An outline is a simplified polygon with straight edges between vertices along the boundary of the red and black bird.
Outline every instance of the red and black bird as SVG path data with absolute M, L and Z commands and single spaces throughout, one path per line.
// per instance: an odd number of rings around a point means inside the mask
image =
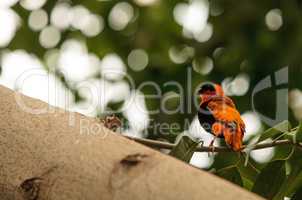
M 245 125 L 231 98 L 225 96 L 221 86 L 217 84 L 207 82 L 202 85 L 198 92 L 200 100 L 200 105 L 198 113 L 198 118 L 201 125 L 205 130 L 215 136 L 214 140 L 211 142 L 210 146 L 213 146 L 213 143 L 216 138 L 223 138 L 227 144 L 235 151 L 240 151 L 242 147 L 242 141 L 245 131 Z

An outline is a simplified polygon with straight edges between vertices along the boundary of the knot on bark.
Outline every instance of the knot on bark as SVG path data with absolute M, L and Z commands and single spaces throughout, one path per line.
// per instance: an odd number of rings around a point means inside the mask
M 21 192 L 24 198 L 24 199 L 29 200 L 37 200 L 39 196 L 40 187 L 41 181 L 42 183 L 42 178 L 36 177 L 25 180 L 25 181 L 22 182 L 20 186 Z

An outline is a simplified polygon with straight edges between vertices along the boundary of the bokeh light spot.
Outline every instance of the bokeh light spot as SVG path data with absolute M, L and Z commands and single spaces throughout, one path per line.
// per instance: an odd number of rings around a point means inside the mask
M 97 56 L 93 54 L 89 54 L 87 49 L 86 44 L 74 39 L 69 39 L 71 40 L 68 40 L 63 43 L 58 61 L 58 68 L 64 75 L 67 80 L 73 82 L 78 82 L 89 78 L 99 73 L 100 62 L 98 57 Z
M 123 107 L 123 111 L 124 109 L 123 115 L 128 119 L 130 126 L 131 129 L 135 130 L 135 132 L 140 132 L 147 128 L 150 122 L 149 120 L 149 116 L 148 111 L 146 106 L 144 94 L 139 91 L 132 91 L 129 97 L 125 100 Z
M 116 54 L 107 54 L 103 59 L 101 62 L 101 75 L 105 78 L 109 80 L 117 80 L 121 79 L 125 76 L 126 72 L 126 68 L 125 65 L 120 57 Z
M 126 27 L 133 17 L 134 13 L 134 10 L 132 6 L 128 3 L 124 2 L 120 2 L 115 5 L 110 12 L 108 18 L 109 25 L 113 30 L 117 30 L 118 31 L 122 30 Z
M 90 12 L 87 8 L 81 5 L 76 5 L 78 6 L 74 6 L 71 10 L 71 15 L 72 21 L 71 19 L 71 24 L 74 28 L 82 30 L 81 29 L 86 25 L 87 21 L 88 17 L 89 19 Z
M 53 9 L 51 13 L 51 15 L 50 20 L 52 25 L 60 29 L 65 29 L 69 27 L 71 23 L 72 17 L 71 9 L 69 4 L 65 3 L 58 3 Z
M 247 93 L 247 92 L 249 88 L 249 84 L 250 80 L 248 75 L 246 74 L 239 74 L 234 80 L 232 84 L 232 90 L 234 94 L 234 95 L 241 96 L 242 96 Z
M 145 50 L 141 49 L 134 49 L 136 50 L 132 50 L 128 56 L 128 63 L 129 67 L 135 71 L 140 71 L 144 69 L 148 64 L 149 59 L 148 55 Z
M 211 29 L 208 27 L 206 30 L 205 28 L 207 24 L 207 21 L 209 13 L 209 2 L 206 0 L 192 0 L 189 4 L 183 3 L 178 3 L 174 8 L 173 13 L 175 21 L 180 25 L 183 26 L 183 35 L 188 38 L 190 38 L 194 37 L 195 39 L 198 38 L 201 40 L 203 40 L 210 37 Z
M 217 16 L 221 15 L 224 11 L 224 9 L 220 3 L 222 1 L 216 0 L 211 0 L 210 3 L 210 15 L 213 16 Z
M 81 30 L 86 36 L 91 37 L 98 35 L 103 29 L 104 27 L 104 21 L 102 17 L 94 14 L 90 14 L 86 22 L 81 29 Z
M 213 33 L 213 28 L 212 24 L 208 23 L 201 32 L 196 33 L 194 36 L 195 39 L 199 42 L 204 42 L 208 41 L 211 37 Z
M 282 25 L 283 24 L 282 13 L 280 9 L 273 9 L 271 10 L 267 13 L 265 17 L 265 21 L 267 26 L 270 30 L 275 31 L 279 29 Z
M 242 96 L 244 95 L 248 92 L 250 84 L 250 79 L 248 75 L 244 73 L 240 73 L 242 74 L 238 74 L 234 79 L 232 77 L 228 77 L 223 80 L 221 84 L 224 90 L 226 95 L 231 96 L 235 95 L 238 96 Z
M 0 47 L 4 47 L 8 45 L 15 35 L 16 32 L 20 21 L 19 17 L 12 9 L 6 8 L 0 8 Z
M 39 10 L 35 10 L 30 13 L 28 21 L 29 26 L 32 30 L 37 31 L 42 29 L 47 25 L 48 21 L 48 17 L 47 12 L 41 9 Z
M 290 91 L 289 96 L 289 105 L 292 110 L 294 115 L 297 120 L 301 121 L 302 119 L 302 91 L 298 89 L 294 89 Z
M 251 111 L 249 111 L 242 114 L 242 118 L 246 126 L 246 131 L 244 137 L 244 141 L 248 141 L 249 140 L 251 136 L 255 135 L 261 131 L 263 127 L 262 126 L 261 121 L 258 115 L 255 113 Z
M 179 47 L 174 46 L 169 49 L 169 56 L 172 61 L 173 62 L 177 64 L 181 64 L 187 61 L 188 59 L 193 57 L 195 53 L 195 52 L 194 48 L 188 46 L 180 47 Z
M 268 162 L 272 159 L 274 155 L 275 149 L 274 147 L 270 147 L 268 148 L 255 150 L 251 151 L 250 155 L 256 162 L 260 163 L 264 163 Z M 266 142 L 272 142 L 272 140 L 270 139 L 266 140 L 264 141 Z
M 41 8 L 46 2 L 46 0 L 21 0 L 20 3 L 22 7 L 28 10 L 35 10 Z
M 50 71 L 52 71 L 56 69 L 58 62 L 60 54 L 60 51 L 57 49 L 51 49 L 47 51 L 44 56 L 45 61 L 47 66 Z
M 1 0 L 0 3 L 0 8 L 7 8 L 12 6 L 18 2 L 18 0 Z
M 193 67 L 194 70 L 198 73 L 199 73 L 203 75 L 209 74 L 212 70 L 214 66 L 213 60 L 211 58 L 207 57 L 201 60 L 194 59 L 192 63 Z
M 134 0 L 135 3 L 140 6 L 149 6 L 153 5 L 159 1 L 160 0 Z
M 45 48 L 51 48 L 56 46 L 60 40 L 61 36 L 61 34 L 59 30 L 55 27 L 53 26 L 49 26 L 45 28 L 41 31 L 41 32 L 39 36 L 39 41 L 41 45 Z
M 194 166 L 199 168 L 206 169 L 210 167 L 213 163 L 214 162 L 214 158 L 213 156 L 209 157 L 208 153 L 200 152 L 194 152 L 194 153 L 190 161 L 190 164 Z

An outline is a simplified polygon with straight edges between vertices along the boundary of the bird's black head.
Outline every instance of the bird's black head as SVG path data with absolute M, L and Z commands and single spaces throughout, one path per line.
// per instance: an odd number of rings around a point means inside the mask
M 198 94 L 200 97 L 205 96 L 224 96 L 224 93 L 222 87 L 220 85 L 209 82 L 206 82 L 202 84 L 198 92 Z
M 216 92 L 216 88 L 215 84 L 210 82 L 205 82 L 207 83 L 203 83 L 198 91 L 199 96 L 200 95 L 207 94 L 215 94 Z

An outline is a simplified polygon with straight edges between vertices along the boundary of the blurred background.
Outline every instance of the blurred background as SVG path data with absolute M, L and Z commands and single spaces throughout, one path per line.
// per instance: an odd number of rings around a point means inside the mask
M 94 117 L 102 117 L 114 112 L 128 125 L 124 127 L 123 133 L 132 136 L 163 140 L 174 142 L 182 133 L 203 139 L 206 145 L 213 138 L 200 127 L 196 117 L 195 94 L 196 88 L 204 81 L 211 81 L 222 84 L 226 94 L 233 98 L 247 125 L 247 131 L 244 140 L 247 144 L 252 137 L 268 127 L 254 111 L 252 104 L 253 97 L 257 111 L 274 119 L 276 111 L 276 90 L 289 88 L 289 99 L 285 94 L 284 99 L 289 105 L 289 119 L 295 126 L 302 117 L 302 70 L 300 54 L 302 50 L 302 4 L 298 1 L 272 0 L 268 1 L 202 0 L 175 1 L 151 0 L 118 1 L 110 0 L 60 0 L 56 1 L 44 0 L 0 0 L 0 84 L 33 97 L 40 99 L 53 105 Z M 210 157 L 205 153 L 195 153 L 191 161 L 193 165 L 203 168 L 210 168 L 214 166 L 214 156 Z M 273 158 L 278 153 L 274 148 L 252 151 L 251 158 L 260 164 Z M 274 84 L 274 75 L 278 70 L 288 68 L 289 83 L 284 85 Z M 266 77 L 271 77 L 273 85 L 252 97 L 254 87 Z M 157 130 L 159 124 L 169 124 L 164 130 Z M 172 130 L 169 125 L 173 124 L 177 125 Z M 179 84 L 182 88 L 177 87 L 175 83 Z

